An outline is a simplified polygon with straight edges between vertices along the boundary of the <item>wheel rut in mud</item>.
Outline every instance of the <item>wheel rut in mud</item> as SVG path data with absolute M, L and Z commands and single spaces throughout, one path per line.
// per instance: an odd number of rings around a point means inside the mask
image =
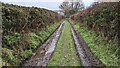
M 69 21 L 72 33 L 73 38 L 74 40 L 74 44 L 77 46 L 75 46 L 77 51 L 78 57 L 79 55 L 80 62 L 82 66 L 104 66 L 101 62 L 100 60 L 96 59 L 96 57 L 94 56 L 86 43 L 82 38 L 79 33 L 75 30 L 70 21 Z
M 35 54 L 33 54 L 33 56 L 28 60 L 23 63 L 23 66 L 46 66 L 53 52 L 54 52 L 55 46 L 58 40 L 61 33 L 62 29 L 64 25 L 64 23 L 62 22 L 58 29 L 53 33 L 47 41 L 36 50 Z
M 43 45 L 39 47 L 30 59 L 24 62 L 23 66 L 48 66 L 46 65 L 51 66 L 51 65 L 54 66 L 80 66 L 78 65 L 83 66 L 104 66 L 91 52 L 89 48 L 78 32 L 76 31 L 70 22 L 69 20 L 66 27 L 64 21 L 62 21 L 61 25 L 59 27 L 48 39 Z M 68 29 L 64 29 L 67 27 L 69 26 L 69 28 Z M 70 32 L 72 34 L 67 34 Z M 56 56 L 57 56 L 59 57 L 56 58 Z M 55 65 L 53 64 L 58 63 Z M 62 40 L 61 38 L 62 35 Z M 60 54 L 55 54 L 58 53 Z M 68 41 L 69 40 L 71 41 Z M 55 60 L 54 58 L 55 57 Z

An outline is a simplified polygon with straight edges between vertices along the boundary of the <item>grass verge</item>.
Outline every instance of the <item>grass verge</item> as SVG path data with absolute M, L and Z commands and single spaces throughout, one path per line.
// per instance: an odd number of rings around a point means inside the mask
M 50 36 L 50 33 L 51 35 L 53 31 L 58 27 L 59 23 L 53 23 L 55 24 L 51 25 L 44 29 L 40 31 L 32 32 L 25 34 L 25 33 L 23 34 L 19 33 L 15 33 L 11 35 L 9 35 L 3 36 L 3 40 L 2 51 L 2 64 L 3 66 L 7 66 L 16 65 L 14 66 L 18 65 L 24 60 L 30 57 L 35 49 L 39 46 L 43 44 L 42 43 Z
M 76 54 L 75 46 L 72 38 L 70 27 L 68 22 L 66 21 L 64 21 L 65 23 L 62 33 L 56 47 L 55 51 L 52 56 L 52 57 L 49 62 L 48 65 L 49 66 L 79 66 L 79 60 L 77 55 Z
M 96 32 L 87 30 L 85 27 L 80 27 L 78 23 L 75 23 L 73 24 L 75 29 L 80 33 L 82 37 L 86 42 L 90 48 L 92 52 L 98 59 L 102 61 L 102 63 L 106 65 L 107 66 L 118 66 L 118 56 L 116 56 L 116 54 L 117 50 L 114 49 L 118 49 L 117 46 L 118 45 L 115 41 L 111 42 L 107 42 L 105 37 L 97 36 Z

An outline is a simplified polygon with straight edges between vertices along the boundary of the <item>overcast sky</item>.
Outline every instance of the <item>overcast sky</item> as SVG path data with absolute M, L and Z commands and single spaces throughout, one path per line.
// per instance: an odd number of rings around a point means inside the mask
M 33 6 L 37 7 L 44 8 L 51 10 L 59 10 L 59 5 L 65 0 L 0 0 L 3 2 L 8 3 L 12 4 L 10 3 L 14 4 L 26 6 L 31 6 L 29 7 Z M 82 0 L 83 4 L 84 2 L 85 7 L 87 7 L 95 1 L 93 0 Z

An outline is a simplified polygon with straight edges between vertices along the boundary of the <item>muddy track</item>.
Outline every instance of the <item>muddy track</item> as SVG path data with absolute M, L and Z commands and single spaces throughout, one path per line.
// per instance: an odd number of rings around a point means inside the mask
M 23 66 L 47 66 L 48 63 L 55 49 L 56 45 L 56 43 L 57 43 L 63 28 L 64 24 L 63 22 L 62 22 L 58 29 L 52 34 L 44 44 L 37 49 L 35 53 L 29 60 L 25 61 L 25 63 L 23 63 Z M 71 21 L 67 21 L 69 22 L 72 35 L 73 40 L 74 42 L 78 57 L 79 57 L 80 65 L 83 66 L 105 66 L 97 59 L 96 58 L 92 53 L 87 45 L 80 35 L 74 28 L 70 22 Z
M 77 51 L 77 54 L 80 60 L 81 65 L 84 66 L 105 66 L 97 59 L 96 58 L 92 53 L 87 45 L 80 35 L 74 28 L 70 22 L 71 21 L 69 21 L 72 33 L 72 36 L 74 41 L 75 47 Z
M 50 58 L 55 49 L 55 46 L 60 36 L 62 29 L 64 25 L 64 23 L 62 22 L 58 29 L 51 35 L 47 41 L 36 50 L 35 54 L 32 55 L 32 57 L 23 63 L 23 66 L 46 66 L 47 65 Z

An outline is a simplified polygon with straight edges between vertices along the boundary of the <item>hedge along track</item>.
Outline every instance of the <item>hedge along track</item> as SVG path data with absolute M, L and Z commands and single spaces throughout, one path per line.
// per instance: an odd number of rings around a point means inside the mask
M 84 66 L 99 66 L 97 67 L 101 66 L 105 66 L 97 59 L 96 58 L 91 52 L 87 45 L 80 35 L 80 34 L 77 33 L 74 28 L 70 22 L 71 21 L 69 21 L 72 33 L 72 35 L 74 42 L 77 52 L 78 56 L 80 60 L 81 65 Z
M 36 53 L 28 60 L 24 62 L 23 66 L 46 66 L 47 65 L 50 58 L 55 49 L 55 46 L 59 38 L 63 27 L 64 27 L 64 23 L 62 22 L 58 29 L 54 32 L 46 42 L 36 50 Z

